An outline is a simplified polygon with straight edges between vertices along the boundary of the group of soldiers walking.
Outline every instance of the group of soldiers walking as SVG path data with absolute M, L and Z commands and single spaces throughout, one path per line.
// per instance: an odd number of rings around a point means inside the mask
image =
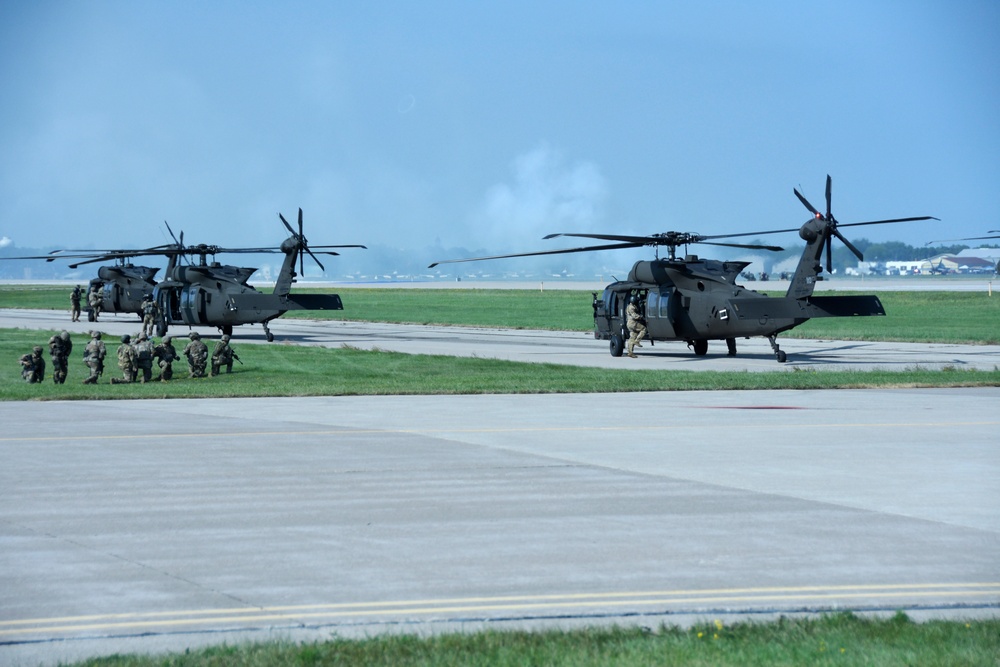
M 135 336 L 123 335 L 117 353 L 118 364 L 123 376 L 110 379 L 112 384 L 145 383 L 155 381 L 167 382 L 174 377 L 172 364 L 183 356 L 187 358 L 190 378 L 205 377 L 211 360 L 211 376 L 218 375 L 223 367 L 231 374 L 234 360 L 242 363 L 229 344 L 230 337 L 224 334 L 209 357 L 208 348 L 196 331 L 189 335 L 190 340 L 179 355 L 169 335 L 164 336 L 158 345 L 143 331 Z M 70 335 L 66 330 L 50 339 L 49 348 L 55 384 L 63 384 L 66 379 L 69 358 L 73 347 Z M 89 370 L 89 375 L 82 384 L 96 384 L 103 373 L 107 349 L 100 331 L 94 331 L 85 349 L 83 360 Z M 41 383 L 45 378 L 46 363 L 41 346 L 35 346 L 33 350 L 20 358 L 23 379 L 30 383 Z M 160 372 L 153 377 L 154 362 Z

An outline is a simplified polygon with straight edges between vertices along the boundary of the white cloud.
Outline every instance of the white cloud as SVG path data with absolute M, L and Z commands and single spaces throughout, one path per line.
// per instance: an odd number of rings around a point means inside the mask
M 487 191 L 480 215 L 493 246 L 529 251 L 540 246 L 538 242 L 545 235 L 551 233 L 593 231 L 596 223 L 600 222 L 608 192 L 607 184 L 596 163 L 582 160 L 568 165 L 559 153 L 544 144 L 518 157 L 511 164 L 512 182 L 496 184 Z

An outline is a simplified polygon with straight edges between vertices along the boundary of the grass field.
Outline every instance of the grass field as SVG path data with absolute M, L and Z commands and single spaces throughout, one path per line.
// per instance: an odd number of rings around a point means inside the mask
M 842 667 L 882 665 L 960 666 L 995 666 L 1000 652 L 1000 620 L 913 622 L 902 613 L 886 619 L 866 619 L 847 612 L 810 619 L 784 619 L 771 623 L 724 623 L 716 619 L 687 628 L 665 626 L 655 629 L 633 628 L 610 628 L 529 633 L 493 631 L 425 637 L 390 635 L 360 640 L 338 639 L 301 645 L 289 643 L 250 644 L 218 647 L 168 656 L 116 656 L 79 663 L 91 667 L 151 667 L 165 665 L 191 667 L 314 665 L 462 666 L 487 665 L 498 667 L 533 665 L 587 667 L 654 665 L 720 666 L 831 665 Z
M 0 358 L 9 360 L 0 367 L 0 400 L 37 400 L 345 395 L 610 392 L 744 389 L 812 389 L 880 387 L 1000 386 L 1000 367 L 991 371 L 957 370 L 936 371 L 917 368 L 901 371 L 801 371 L 768 373 L 693 371 L 656 371 L 612 370 L 549 364 L 530 364 L 491 359 L 415 355 L 344 348 L 333 349 L 285 344 L 261 345 L 234 345 L 244 365 L 235 364 L 233 373 L 212 378 L 188 379 L 185 360 L 175 364 L 175 380 L 168 383 L 109 385 L 110 377 L 121 377 L 116 361 L 117 340 L 108 341 L 105 374 L 99 385 L 79 384 L 89 374 L 82 360 L 82 351 L 90 338 L 76 335 L 66 385 L 54 385 L 48 366 L 45 383 L 31 385 L 21 381 L 17 359 L 34 345 L 46 341 L 54 332 L 0 330 Z

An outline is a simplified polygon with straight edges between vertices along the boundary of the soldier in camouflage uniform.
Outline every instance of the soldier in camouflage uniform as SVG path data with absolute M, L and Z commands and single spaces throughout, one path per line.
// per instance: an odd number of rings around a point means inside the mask
M 211 376 L 217 376 L 220 372 L 221 366 L 226 365 L 226 373 L 231 373 L 234 359 L 238 359 L 238 357 L 229 345 L 230 335 L 223 335 L 215 347 L 212 354 L 211 371 Z
M 72 291 L 70 296 L 71 302 L 71 321 L 76 322 L 78 321 L 81 313 L 81 303 L 82 291 L 80 286 L 76 285 Z
M 45 362 L 42 354 L 44 349 L 40 346 L 35 346 L 31 353 L 24 354 L 20 358 L 20 363 L 22 367 L 22 378 L 29 383 L 40 383 L 44 380 L 45 368 Z
M 123 374 L 123 378 L 111 378 L 111 384 L 125 384 L 134 382 L 136 374 L 136 353 L 131 343 L 131 337 L 127 334 L 122 336 L 120 345 L 117 351 L 118 364 Z
M 195 378 L 205 377 L 205 373 L 208 356 L 208 350 L 206 344 L 200 340 L 200 335 L 196 332 L 191 332 L 190 336 L 191 340 L 185 347 L 182 353 L 188 360 L 190 372 L 190 377 Z
M 151 338 L 154 334 L 154 328 L 158 319 L 159 309 L 151 294 L 146 294 L 143 298 L 141 305 L 143 316 L 143 323 L 142 332 Z
M 83 381 L 83 384 L 97 384 L 98 379 L 103 372 L 104 362 L 106 354 L 106 348 L 104 343 L 101 339 L 101 332 L 95 331 L 91 333 L 92 338 L 86 347 L 84 355 L 84 360 L 90 371 L 89 377 Z
M 88 294 L 88 303 L 93 313 L 93 321 L 96 322 L 101 310 L 103 301 L 99 285 L 94 284 Z
M 152 366 L 153 362 L 154 346 L 145 333 L 140 333 L 137 337 L 137 341 L 132 345 L 136 355 L 136 366 L 137 368 L 136 379 L 142 383 L 149 382 L 152 378 Z
M 633 358 L 637 358 L 634 352 L 634 347 L 642 347 L 641 340 L 647 335 L 646 321 L 642 314 L 639 297 L 633 295 L 630 300 L 627 309 L 627 327 L 631 334 L 627 344 L 627 356 Z
M 152 379 L 162 381 L 168 381 L 172 379 L 172 362 L 179 358 L 177 353 L 173 345 L 171 336 L 168 335 L 163 337 L 160 344 L 154 347 L 153 356 L 161 370 L 159 374 Z
M 49 342 L 49 346 L 53 369 L 53 379 L 56 384 L 61 384 L 65 383 L 68 369 L 68 359 L 72 351 L 72 343 L 68 331 L 63 331 L 57 336 L 53 336 Z

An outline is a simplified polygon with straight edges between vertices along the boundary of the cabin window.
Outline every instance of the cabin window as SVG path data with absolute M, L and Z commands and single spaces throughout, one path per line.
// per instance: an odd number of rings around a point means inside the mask
M 660 294 L 659 301 L 659 317 L 669 319 L 670 315 L 669 310 L 670 297 L 672 292 L 671 290 L 665 290 Z
M 660 308 L 659 305 L 659 295 L 654 292 L 649 292 L 646 305 L 647 318 L 655 318 L 659 317 Z

